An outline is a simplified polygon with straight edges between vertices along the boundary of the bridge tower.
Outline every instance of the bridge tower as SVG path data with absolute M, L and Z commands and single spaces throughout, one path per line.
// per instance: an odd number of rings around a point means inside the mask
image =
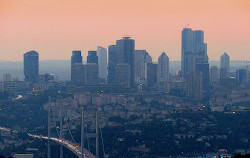
M 81 158 L 84 158 L 84 109 L 82 106 L 81 111 L 82 115 L 81 118 L 82 116 L 81 125 Z
M 51 115 L 51 97 L 49 97 L 48 110 L 48 149 L 47 158 L 50 158 L 51 156 L 50 145 L 50 141 L 51 127 L 51 120 L 50 122 Z
M 59 115 L 60 119 L 60 133 L 59 138 L 62 139 L 63 130 L 62 121 L 63 123 L 62 110 L 62 101 L 61 100 L 59 101 L 60 109 Z M 60 158 L 63 158 L 63 147 L 61 143 L 60 148 Z
M 96 158 L 99 158 L 99 121 L 98 114 L 98 110 L 97 108 L 96 117 Z

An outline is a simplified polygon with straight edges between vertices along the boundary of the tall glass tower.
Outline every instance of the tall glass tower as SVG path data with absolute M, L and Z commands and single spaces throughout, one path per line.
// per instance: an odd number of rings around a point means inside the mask
M 25 81 L 31 82 L 33 83 L 37 82 L 39 74 L 39 54 L 35 51 L 31 51 L 24 54 L 24 71 Z

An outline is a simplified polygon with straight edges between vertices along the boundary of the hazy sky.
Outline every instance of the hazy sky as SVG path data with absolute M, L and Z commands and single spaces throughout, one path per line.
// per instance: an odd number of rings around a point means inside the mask
M 152 56 L 155 61 L 162 51 L 165 51 L 171 60 L 180 60 L 181 51 L 181 31 L 186 24 L 190 24 L 190 28 L 204 30 L 205 34 L 205 40 L 208 44 L 208 53 L 210 60 L 219 60 L 219 56 L 225 51 L 235 60 L 250 60 L 250 0 L 0 0 L 0 60 L 22 60 L 24 53 L 30 50 L 35 50 L 39 52 L 41 60 L 50 59 L 70 59 L 72 50 L 82 50 L 84 57 L 88 50 L 95 50 L 98 45 L 105 47 L 109 45 L 114 44 L 116 40 L 126 35 L 130 36 L 136 40 L 136 49 L 146 49 Z

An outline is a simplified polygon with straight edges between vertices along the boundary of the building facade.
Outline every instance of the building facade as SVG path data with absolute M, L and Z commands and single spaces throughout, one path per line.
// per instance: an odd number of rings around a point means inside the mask
M 31 51 L 24 54 L 24 71 L 25 81 L 31 82 L 33 83 L 37 82 L 38 77 L 39 73 L 39 54 L 35 51 Z

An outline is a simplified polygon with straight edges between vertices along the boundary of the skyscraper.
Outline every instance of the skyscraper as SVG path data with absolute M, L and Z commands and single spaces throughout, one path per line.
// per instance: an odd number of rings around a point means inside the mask
M 72 52 L 71 61 L 71 81 L 75 83 L 76 83 L 76 79 L 77 81 L 76 77 L 75 79 L 73 78 L 78 76 L 74 75 L 78 73 L 73 71 L 76 70 L 78 70 L 78 67 L 74 67 L 75 64 L 80 64 L 80 65 L 82 64 L 82 60 L 81 51 L 74 51 Z
M 220 68 L 222 69 L 226 69 L 223 71 L 226 71 L 226 77 L 230 76 L 229 75 L 230 69 L 230 57 L 225 51 L 223 55 L 221 55 L 220 62 Z
M 97 51 L 88 51 L 87 62 L 88 63 L 93 63 L 98 64 L 98 60 Z
M 71 80 L 72 84 L 76 85 L 77 86 L 81 86 L 85 85 L 85 65 L 84 65 L 81 63 L 76 63 L 72 65 L 71 68 Z
M 108 48 L 108 55 L 109 53 L 108 58 L 108 84 L 110 85 L 114 85 L 115 83 L 115 67 L 117 63 L 116 50 L 116 45 L 110 45 Z
M 219 80 L 219 70 L 217 66 L 212 66 L 210 69 L 210 83 L 213 84 L 218 82 Z
M 98 61 L 99 73 L 99 78 L 105 79 L 106 80 L 108 75 L 107 62 L 107 49 L 99 46 L 98 45 L 97 50 Z
M 186 94 L 187 96 L 193 99 L 201 99 L 202 97 L 202 74 L 200 73 L 195 72 L 188 74 L 188 75 L 186 79 L 186 84 L 187 82 L 186 87 L 187 85 Z
M 205 43 L 204 42 L 204 32 L 201 30 L 196 30 L 194 31 L 190 28 L 184 28 L 182 32 L 182 56 L 181 69 L 183 77 L 185 78 L 186 73 L 185 71 L 189 68 L 185 68 L 185 66 L 191 67 L 189 66 L 191 65 L 185 65 L 185 52 L 191 52 L 194 54 L 195 60 L 195 65 L 199 63 L 199 64 L 203 63 L 204 64 L 208 64 L 207 48 L 207 44 Z
M 189 73 L 191 73 L 195 72 L 195 54 L 191 51 L 184 51 L 183 54 L 183 63 L 184 67 L 182 68 L 184 68 L 182 72 L 184 78 L 186 78 L 187 77 Z
M 209 64 L 205 62 L 199 62 L 201 63 L 196 63 L 196 72 L 200 74 L 201 74 L 202 78 L 202 89 L 205 91 L 209 90 L 209 81 L 210 77 L 209 76 Z
M 152 62 L 152 58 L 151 57 L 147 52 L 146 50 L 135 50 L 135 80 L 136 84 L 146 84 L 146 69 L 147 63 L 151 63 Z
M 182 44 L 181 49 L 181 59 L 182 57 L 181 64 L 181 70 L 182 74 L 183 74 L 185 70 L 184 69 L 184 52 L 189 51 L 187 52 L 191 52 L 195 53 L 193 52 L 194 50 L 194 37 L 193 32 L 191 28 L 184 28 L 182 31 L 182 39 L 181 46 Z
M 135 82 L 135 63 L 134 59 L 135 47 L 135 41 L 129 37 L 124 37 L 123 39 L 119 40 L 116 41 L 116 45 L 117 61 L 118 64 L 128 64 L 130 68 L 129 74 L 130 78 L 130 86 L 133 87 Z M 117 74 L 116 75 L 117 77 Z
M 71 66 L 74 64 L 78 63 L 79 65 L 79 63 L 82 64 L 82 60 L 81 51 L 75 50 L 76 51 L 72 51 L 71 62 Z
M 98 69 L 98 65 L 95 63 L 87 63 L 85 66 L 84 64 L 85 68 L 85 85 L 91 86 L 94 85 L 98 85 L 99 81 L 99 77 L 98 76 L 99 74 Z
M 115 84 L 126 88 L 130 88 L 131 86 L 130 80 L 131 82 L 130 73 L 131 75 L 130 71 L 131 69 L 129 64 L 127 63 L 118 63 L 115 68 Z
M 159 57 L 158 59 L 158 63 L 157 78 L 157 83 L 160 84 L 166 84 L 169 80 L 169 59 L 167 55 L 166 55 L 164 51 Z
M 39 54 L 35 51 L 31 51 L 24 54 L 24 69 L 25 81 L 33 82 L 33 83 L 37 82 L 38 77 L 39 73 Z
M 158 64 L 152 63 L 148 63 L 146 69 L 147 67 L 146 75 L 147 85 L 149 88 L 154 87 L 156 86 L 157 80 L 157 70 Z

